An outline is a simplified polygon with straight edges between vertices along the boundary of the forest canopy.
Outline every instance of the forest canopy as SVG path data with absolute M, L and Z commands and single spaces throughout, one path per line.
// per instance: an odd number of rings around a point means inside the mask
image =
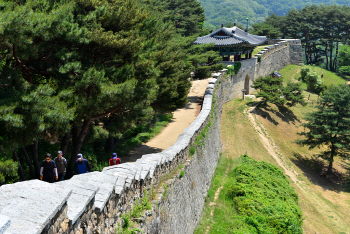
M 300 9 L 308 5 L 316 4 L 314 5 L 325 4 L 329 5 L 333 4 L 346 5 L 350 6 L 350 0 L 287 0 L 219 0 L 200 0 L 205 11 L 206 16 L 205 27 L 212 29 L 214 29 L 222 24 L 233 23 L 238 23 L 242 25 L 246 25 L 246 18 L 249 18 L 249 27 L 254 24 L 261 22 L 271 13 L 281 16 L 288 14 L 288 11 L 292 9 Z
M 49 149 L 62 150 L 70 165 L 75 162 L 77 154 L 98 141 L 95 161 L 106 160 L 99 157 L 108 151 L 100 140 L 119 139 L 129 130 L 151 122 L 157 114 L 171 112 L 187 103 L 187 95 L 191 85 L 189 79 L 191 71 L 196 76 L 206 76 L 213 69 L 221 68 L 215 63 L 220 59 L 214 51 L 208 51 L 206 46 L 192 45 L 193 39 L 203 32 L 204 11 L 196 0 L 157 1 L 137 0 L 45 0 L 9 1 L 0 1 L 0 127 L 0 160 L 13 160 L 18 163 L 20 180 L 39 177 L 39 161 Z M 9 182 L 5 174 L 12 174 L 0 168 L 0 176 Z M 181 13 L 188 17 L 176 17 Z

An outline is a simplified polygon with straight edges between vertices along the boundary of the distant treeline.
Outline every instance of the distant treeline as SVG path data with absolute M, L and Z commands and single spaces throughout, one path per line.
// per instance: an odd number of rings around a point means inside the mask
M 138 134 L 138 129 L 144 129 L 156 121 L 156 116 L 173 111 L 187 103 L 187 96 L 191 84 L 189 80 L 191 71 L 197 77 L 206 77 L 211 71 L 223 67 L 215 63 L 220 60 L 216 52 L 207 51 L 207 47 L 192 44 L 196 37 L 203 34 L 204 11 L 199 2 L 192 0 L 93 0 L 52 1 L 48 0 L 15 1 L 5 0 L 0 2 L 0 162 L 0 184 L 39 177 L 39 163 L 47 152 L 54 154 L 60 149 L 72 166 L 79 151 L 95 165 L 95 170 L 100 162 L 106 161 L 110 153 L 124 141 Z
M 273 14 L 267 17 L 264 22 L 253 25 L 253 29 L 251 33 L 259 35 L 265 35 L 269 38 L 296 38 L 301 39 L 305 54 L 305 59 L 307 64 L 322 64 L 327 69 L 333 71 L 339 71 L 339 66 L 343 66 L 344 60 L 348 59 L 345 54 L 340 52 L 345 50 L 346 45 L 349 44 L 350 34 L 350 7 L 337 5 L 310 5 L 299 10 L 295 9 L 291 10 L 284 16 L 278 16 Z
M 205 11 L 206 19 L 205 23 L 205 27 L 212 29 L 218 27 L 223 23 L 225 24 L 230 22 L 233 23 L 238 23 L 246 26 L 246 18 L 249 18 L 249 26 L 264 21 L 265 17 L 267 17 L 269 13 L 272 13 L 281 16 L 288 14 L 288 11 L 292 9 L 300 9 L 308 5 L 331 4 L 347 5 L 350 6 L 350 0 L 200 0 Z

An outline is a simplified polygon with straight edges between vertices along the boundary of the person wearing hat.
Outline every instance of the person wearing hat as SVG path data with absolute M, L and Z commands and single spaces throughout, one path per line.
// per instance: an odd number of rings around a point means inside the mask
M 83 158 L 82 154 L 78 154 L 77 157 L 77 159 L 74 166 L 74 173 L 77 174 L 75 173 L 81 174 L 90 172 L 91 170 L 90 166 L 87 160 Z
M 52 183 L 53 183 L 56 178 L 57 181 L 58 177 L 58 174 L 56 165 L 54 161 L 52 160 L 51 159 L 51 154 L 47 153 L 45 157 L 45 161 L 44 159 L 41 164 L 40 175 L 40 179 L 47 182 Z
M 113 153 L 112 156 L 112 157 L 109 161 L 109 166 L 117 165 L 121 163 L 121 162 L 120 158 L 117 157 L 117 153 Z
M 63 181 L 66 173 L 67 160 L 63 157 L 62 156 L 62 151 L 58 151 L 57 153 L 57 157 L 54 160 L 57 167 L 58 175 L 58 181 Z

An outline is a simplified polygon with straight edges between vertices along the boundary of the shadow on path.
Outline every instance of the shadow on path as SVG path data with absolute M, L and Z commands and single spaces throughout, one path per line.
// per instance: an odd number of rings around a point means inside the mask
M 142 157 L 142 155 L 157 153 L 162 152 L 163 150 L 158 148 L 152 147 L 145 145 L 141 145 L 136 147 L 132 150 L 132 154 L 129 155 L 121 158 L 122 162 L 122 163 L 129 162 L 134 162 L 138 159 Z

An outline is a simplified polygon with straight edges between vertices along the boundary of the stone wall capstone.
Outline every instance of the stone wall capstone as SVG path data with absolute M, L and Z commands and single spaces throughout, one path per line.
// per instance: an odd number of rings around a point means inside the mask
M 146 190 L 148 194 L 155 188 L 158 192 L 151 209 L 138 219 L 140 228 L 145 233 L 166 233 L 177 234 L 192 233 L 199 223 L 204 203 L 222 148 L 220 134 L 220 123 L 222 107 L 224 103 L 242 96 L 242 89 L 250 86 L 253 80 L 260 76 L 264 76 L 289 64 L 302 64 L 302 53 L 300 40 L 284 40 L 267 47 L 254 58 L 241 61 L 242 65 L 238 74 L 231 76 L 226 75 L 226 69 L 214 74 L 206 89 L 201 111 L 196 119 L 178 138 L 175 144 L 162 152 L 154 154 L 144 155 L 134 163 L 126 163 L 104 168 L 102 172 L 95 172 L 74 176 L 69 180 L 52 184 L 37 180 L 26 181 L 0 186 L 0 233 L 13 234 L 26 233 L 30 234 L 63 233 L 73 234 L 82 233 L 115 233 L 117 228 L 123 224 L 122 215 L 133 209 L 135 201 L 140 201 Z M 165 181 L 168 173 L 176 171 L 181 163 L 183 167 L 183 177 L 178 174 Z M 197 140 L 197 146 L 194 155 L 190 155 L 189 150 Z M 198 143 L 198 137 L 205 128 L 206 134 L 201 135 L 202 140 Z M 258 55 L 262 56 L 262 61 L 258 62 Z

